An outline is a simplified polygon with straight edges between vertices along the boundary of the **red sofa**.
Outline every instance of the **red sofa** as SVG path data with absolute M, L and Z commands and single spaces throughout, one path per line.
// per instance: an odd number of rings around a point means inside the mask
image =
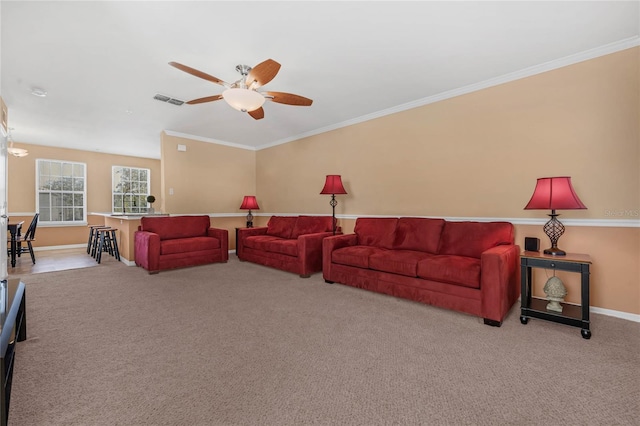
M 519 296 L 520 292 L 519 247 L 514 244 L 514 229 L 512 224 L 507 222 L 457 222 L 440 219 L 403 217 L 405 218 L 358 218 L 353 234 L 325 238 L 323 242 L 323 277 L 327 283 L 340 283 L 458 311 L 484 318 L 484 324 L 499 326 Z
M 238 236 L 236 244 L 236 249 L 239 260 L 248 261 L 298 274 L 304 278 L 308 278 L 311 274 L 322 270 L 322 241 L 325 237 L 333 235 L 333 217 L 321 216 L 272 216 L 266 227 L 246 228 L 238 228 Z
M 142 217 L 140 225 L 134 235 L 134 253 L 136 265 L 148 270 L 150 274 L 157 273 L 162 270 L 186 267 L 211 263 L 228 261 L 228 233 L 227 229 L 210 228 L 210 216 L 202 215 L 200 216 Z

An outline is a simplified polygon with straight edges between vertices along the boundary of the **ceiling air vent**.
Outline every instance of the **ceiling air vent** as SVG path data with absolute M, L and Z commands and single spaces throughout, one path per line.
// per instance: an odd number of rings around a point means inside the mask
M 155 94 L 154 99 L 164 102 L 179 106 L 185 103 L 183 102 L 185 101 L 173 98 L 172 98 L 168 96 L 160 94 Z

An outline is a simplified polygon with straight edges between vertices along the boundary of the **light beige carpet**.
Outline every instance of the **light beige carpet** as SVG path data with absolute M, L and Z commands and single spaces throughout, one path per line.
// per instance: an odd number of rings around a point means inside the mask
M 9 421 L 11 425 L 539 425 L 638 425 L 640 416 L 640 324 L 593 314 L 591 340 L 582 340 L 579 329 L 534 319 L 521 326 L 516 305 L 501 328 L 486 327 L 479 318 L 336 284 L 325 284 L 320 273 L 308 278 L 240 261 L 232 255 L 229 263 L 209 265 L 148 275 L 144 270 L 110 261 L 91 268 L 26 276 L 28 341 L 18 343 Z

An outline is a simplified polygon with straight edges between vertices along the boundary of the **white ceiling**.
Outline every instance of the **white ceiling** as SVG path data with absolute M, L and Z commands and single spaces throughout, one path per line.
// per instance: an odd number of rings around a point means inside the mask
M 498 2 L 362 2 L 229 2 L 197 1 L 126 2 L 2 1 L 0 6 L 1 28 L 1 93 L 9 108 L 9 124 L 15 141 L 160 159 L 160 131 L 166 130 L 253 149 L 277 144 L 499 82 L 639 44 L 640 9 L 638 1 Z M 220 101 L 203 104 L 175 106 L 152 99 L 156 92 L 184 100 L 219 94 L 224 88 L 168 66 L 168 61 L 180 62 L 231 83 L 240 77 L 234 67 L 239 64 L 255 65 L 270 57 L 283 65 L 278 75 L 261 90 L 292 92 L 315 100 L 311 107 L 296 107 L 268 102 L 264 106 L 265 118 L 257 121 Z M 45 99 L 30 94 L 35 87 L 47 91 Z

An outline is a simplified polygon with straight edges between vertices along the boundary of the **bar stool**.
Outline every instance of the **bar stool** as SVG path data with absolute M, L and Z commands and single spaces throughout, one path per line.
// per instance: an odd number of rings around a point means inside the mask
M 95 237 L 97 233 L 97 229 L 102 228 L 107 228 L 107 226 L 103 225 L 88 225 L 90 229 L 89 230 L 89 234 L 87 246 L 87 254 L 91 254 L 93 256 L 91 253 L 94 242 Z
M 100 242 L 100 231 L 103 229 L 109 229 L 109 226 L 97 226 L 89 231 L 93 233 L 88 236 L 91 240 L 91 248 L 89 254 L 95 259 L 98 253 L 98 249 Z
M 98 263 L 101 263 L 102 253 L 103 251 L 107 251 L 111 255 L 115 257 L 119 262 L 120 260 L 119 250 L 117 244 L 116 233 L 117 229 L 108 227 L 109 228 L 97 228 L 95 237 L 94 241 L 98 242 L 97 243 L 95 258 Z

